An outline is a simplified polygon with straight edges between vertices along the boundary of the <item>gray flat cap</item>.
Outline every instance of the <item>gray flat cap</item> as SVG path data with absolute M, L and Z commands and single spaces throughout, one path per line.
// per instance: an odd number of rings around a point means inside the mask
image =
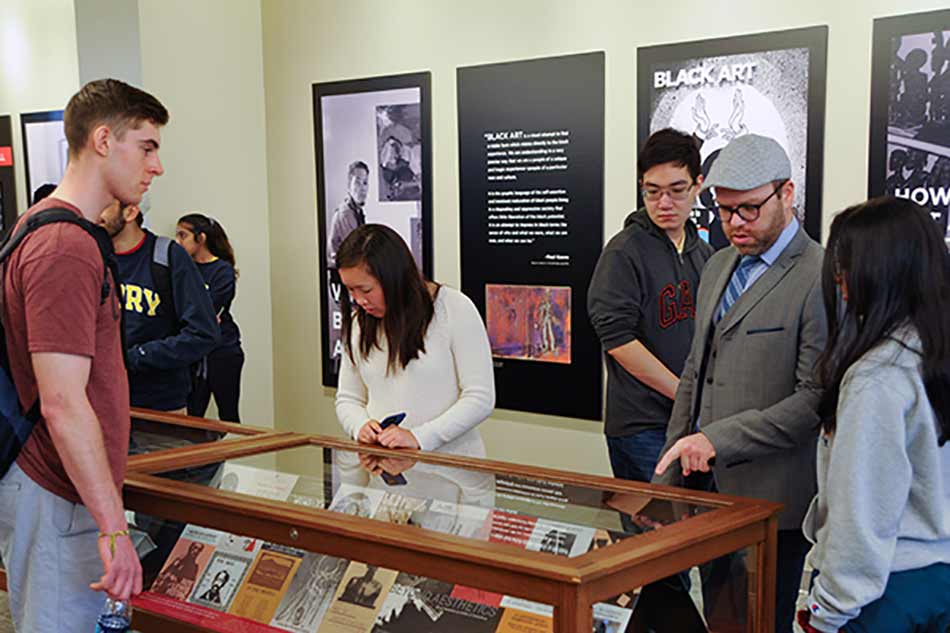
M 787 180 L 791 178 L 791 165 L 787 154 L 780 144 L 772 138 L 754 134 L 747 134 L 734 139 L 721 150 L 703 183 L 702 190 L 718 187 L 743 191 L 751 190 L 776 180 Z

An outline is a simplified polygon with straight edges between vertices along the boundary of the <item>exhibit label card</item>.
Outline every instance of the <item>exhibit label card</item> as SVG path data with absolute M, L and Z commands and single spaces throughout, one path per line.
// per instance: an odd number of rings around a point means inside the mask
M 604 56 L 601 52 L 462 68 L 458 69 L 458 95 L 462 286 L 485 320 L 495 366 L 497 405 L 504 408 L 600 420 L 602 399 L 600 346 L 586 316 L 587 287 L 603 242 L 604 86 Z

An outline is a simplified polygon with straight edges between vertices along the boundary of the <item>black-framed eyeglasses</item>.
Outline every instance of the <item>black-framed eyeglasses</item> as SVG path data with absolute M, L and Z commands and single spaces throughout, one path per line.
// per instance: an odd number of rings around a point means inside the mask
M 788 181 L 785 181 L 773 190 L 774 191 L 761 202 L 756 204 L 745 203 L 732 207 L 716 203 L 715 208 L 723 224 L 730 222 L 733 214 L 738 214 L 743 221 L 748 222 L 754 222 L 759 218 L 761 209 L 766 203 L 780 191 Z
M 664 194 L 668 194 L 673 201 L 681 202 L 689 198 L 690 192 L 696 183 L 694 181 L 687 184 L 678 184 L 668 188 L 660 187 L 648 186 L 641 189 L 641 194 L 645 200 L 654 201 L 659 201 Z

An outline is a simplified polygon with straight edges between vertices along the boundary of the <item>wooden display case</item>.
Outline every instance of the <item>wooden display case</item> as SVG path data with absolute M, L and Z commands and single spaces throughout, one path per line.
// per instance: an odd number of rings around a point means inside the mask
M 394 451 L 326 437 L 241 428 L 242 437 L 160 450 L 131 457 L 124 491 L 126 507 L 141 514 L 238 535 L 300 551 L 410 574 L 504 598 L 501 618 L 525 601 L 546 607 L 547 629 L 557 633 L 591 631 L 595 605 L 622 597 L 634 615 L 625 630 L 634 631 L 648 592 L 635 589 L 686 578 L 691 568 L 715 560 L 730 560 L 745 573 L 746 583 L 719 596 L 706 596 L 709 630 L 765 633 L 773 629 L 778 504 L 499 462 L 414 451 Z M 136 599 L 134 629 L 141 631 L 281 631 L 278 627 L 212 609 L 149 592 Z M 235 433 L 234 425 L 152 414 L 152 422 L 177 430 L 185 428 Z M 359 496 L 377 499 L 374 511 L 345 504 Z M 731 605 L 732 617 L 711 614 L 714 599 Z M 206 474 L 196 479 L 181 475 L 198 470 Z M 462 517 L 487 516 L 483 525 Z M 698 574 L 693 570 L 694 599 Z
M 185 524 L 237 534 L 275 545 L 398 571 L 482 592 L 476 595 L 502 597 L 499 618 L 521 612 L 526 620 L 503 630 L 574 632 L 591 630 L 597 607 L 626 600 L 632 615 L 621 630 L 640 631 L 660 618 L 670 631 L 688 631 L 669 617 L 684 606 L 649 608 L 658 595 L 638 588 L 677 584 L 695 565 L 728 559 L 746 580 L 733 584 L 717 599 L 726 609 L 707 608 L 697 630 L 772 632 L 778 504 L 506 463 L 413 451 L 393 451 L 340 440 L 134 409 L 133 450 L 124 489 L 127 509 L 180 526 L 171 532 L 175 541 Z M 134 629 L 143 633 L 173 631 L 275 632 L 289 630 L 147 592 L 135 600 Z M 337 501 L 343 492 L 361 490 L 382 500 L 398 497 L 416 500 L 415 511 L 377 512 L 370 518 L 347 514 Z M 479 534 L 459 527 L 466 520 L 426 520 L 438 505 L 440 511 L 455 507 L 487 520 Z M 229 485 L 227 478 L 235 472 L 252 477 L 251 485 Z M 159 568 L 147 572 L 146 587 L 153 583 Z M 306 481 L 306 495 L 292 495 Z M 0 588 L 6 588 L 6 578 L 0 570 Z M 693 569 L 693 602 L 698 593 Z M 618 631 L 609 624 L 598 630 Z

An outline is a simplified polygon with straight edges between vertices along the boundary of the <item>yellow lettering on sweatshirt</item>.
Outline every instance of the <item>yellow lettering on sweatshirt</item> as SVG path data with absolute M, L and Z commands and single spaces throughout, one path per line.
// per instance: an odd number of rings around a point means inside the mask
M 134 311 L 140 313 L 143 311 L 142 304 L 142 290 L 139 286 L 130 284 L 123 284 L 122 288 L 125 299 L 125 309 L 128 311 Z
M 159 294 L 147 288 L 142 288 L 148 307 L 147 316 L 152 317 L 156 316 L 156 308 L 160 305 L 161 301 Z

